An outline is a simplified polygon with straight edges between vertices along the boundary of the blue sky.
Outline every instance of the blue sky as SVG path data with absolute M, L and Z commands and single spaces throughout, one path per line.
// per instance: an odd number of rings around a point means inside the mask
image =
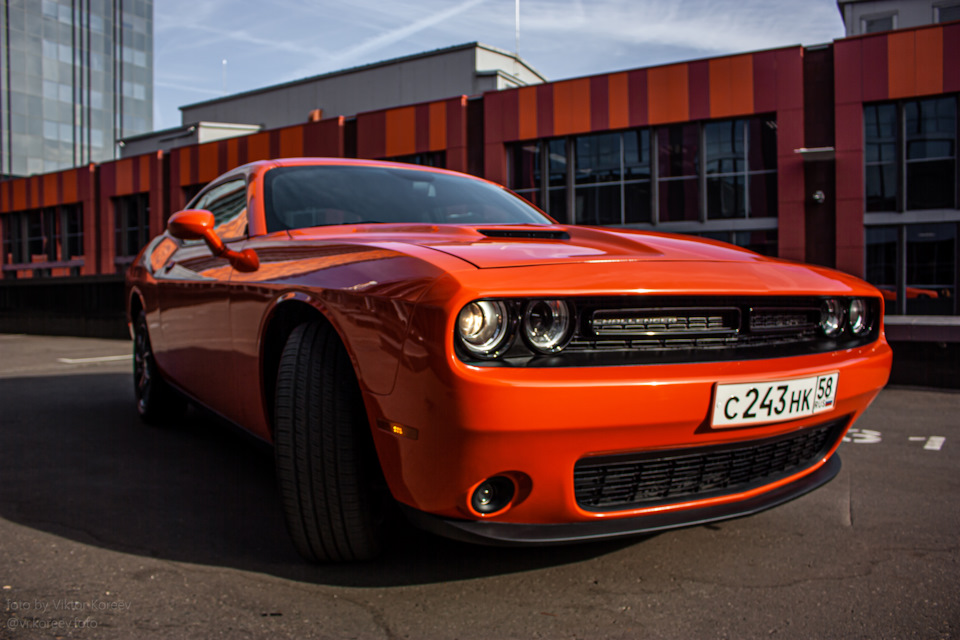
M 180 125 L 179 106 L 251 89 L 391 58 L 478 40 L 511 51 L 515 48 L 515 0 L 269 0 L 154 0 L 155 130 Z M 835 0 L 520 0 L 520 55 L 551 80 L 725 54 L 799 44 L 816 44 L 843 37 L 843 26 Z

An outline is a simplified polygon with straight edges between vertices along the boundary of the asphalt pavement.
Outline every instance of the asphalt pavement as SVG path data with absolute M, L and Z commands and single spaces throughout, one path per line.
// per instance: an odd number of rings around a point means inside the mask
M 301 562 L 288 539 L 275 490 L 271 450 L 194 408 L 182 423 L 161 428 L 142 426 L 135 413 L 128 341 L 0 334 L 0 638 L 424 638 L 428 639 L 547 638 L 960 638 L 960 428 L 960 393 L 900 387 L 884 390 L 839 449 L 844 468 L 836 479 L 816 492 L 760 515 L 638 539 L 560 547 L 517 549 L 487 548 L 445 540 L 411 529 L 398 529 L 385 557 L 374 563 L 314 567 Z

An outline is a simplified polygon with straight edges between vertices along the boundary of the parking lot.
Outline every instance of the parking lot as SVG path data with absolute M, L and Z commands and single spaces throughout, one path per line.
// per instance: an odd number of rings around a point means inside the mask
M 826 487 L 781 507 L 743 519 L 622 541 L 547 548 L 505 549 L 470 546 L 407 529 L 398 530 L 386 556 L 376 563 L 314 567 L 301 562 L 288 539 L 275 490 L 271 450 L 194 409 L 183 423 L 155 429 L 140 424 L 134 407 L 128 342 L 0 334 L 0 638 L 684 638 L 960 638 L 960 510 L 960 393 L 907 388 L 886 388 L 840 449 L 844 470 Z

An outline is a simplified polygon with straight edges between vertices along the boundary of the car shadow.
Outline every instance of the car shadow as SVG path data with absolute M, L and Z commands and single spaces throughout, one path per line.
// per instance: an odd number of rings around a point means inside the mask
M 0 517 L 39 530 L 108 549 L 151 557 L 261 572 L 289 579 L 321 584 L 364 587 L 424 584 L 510 573 L 576 562 L 609 553 L 637 542 L 637 538 L 558 547 L 500 548 L 477 546 L 441 538 L 403 525 L 397 526 L 385 555 L 375 562 L 347 565 L 311 565 L 300 559 L 288 538 L 275 485 L 272 450 L 208 413 L 192 408 L 181 422 L 154 428 L 143 425 L 136 414 L 129 374 L 104 373 L 0 380 Z

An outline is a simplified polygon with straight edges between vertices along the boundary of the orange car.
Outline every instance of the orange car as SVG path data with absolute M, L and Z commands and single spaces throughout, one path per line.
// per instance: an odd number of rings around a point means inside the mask
M 881 295 L 862 280 L 827 269 L 771 259 L 722 243 L 668 234 L 560 225 L 502 186 L 453 172 L 384 162 L 293 159 L 252 163 L 229 172 L 206 187 L 139 256 L 128 273 L 129 319 L 135 341 L 135 378 L 138 410 L 146 421 L 169 420 L 191 399 L 274 444 L 281 501 L 296 548 L 308 559 L 330 561 L 372 558 L 387 541 L 388 528 L 398 510 L 419 526 L 456 538 L 496 544 L 554 543 L 629 535 L 747 515 L 788 501 L 829 481 L 841 467 L 836 451 L 844 434 L 887 382 L 892 356 L 883 334 Z

